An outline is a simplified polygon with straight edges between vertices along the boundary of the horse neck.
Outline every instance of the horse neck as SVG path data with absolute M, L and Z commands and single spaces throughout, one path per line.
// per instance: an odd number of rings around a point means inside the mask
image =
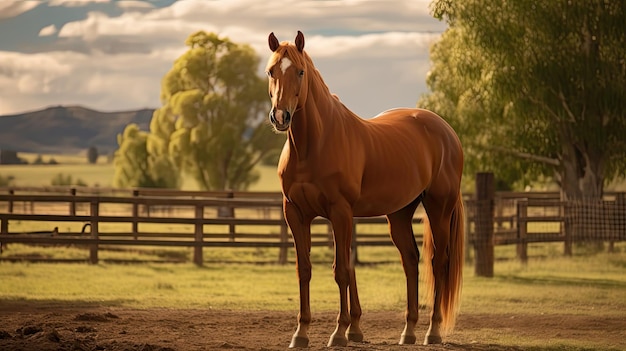
M 295 113 L 289 135 L 290 146 L 295 150 L 296 156 L 300 162 L 309 158 L 312 152 L 314 152 L 316 145 L 320 145 L 329 131 L 336 127 L 337 121 L 341 116 L 345 107 L 337 101 L 335 97 L 331 95 L 318 72 L 316 71 L 309 83 L 307 99 L 305 104 L 299 111 Z M 317 79 L 321 80 L 316 82 Z

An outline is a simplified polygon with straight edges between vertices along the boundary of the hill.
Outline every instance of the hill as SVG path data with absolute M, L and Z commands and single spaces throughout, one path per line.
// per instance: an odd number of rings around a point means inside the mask
M 79 153 L 94 145 L 101 155 L 111 152 L 117 148 L 117 134 L 122 132 L 128 124 L 135 123 L 143 130 L 148 130 L 154 109 L 143 109 L 134 111 L 108 112 L 95 111 L 81 106 L 54 106 L 42 110 L 13 115 L 0 116 L 0 149 L 16 150 L 20 152 L 68 154 Z

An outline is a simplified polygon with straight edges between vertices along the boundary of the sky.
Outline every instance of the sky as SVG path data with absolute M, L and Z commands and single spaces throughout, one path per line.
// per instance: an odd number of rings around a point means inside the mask
M 0 3 L 0 115 L 15 114 L 60 105 L 79 105 L 102 111 L 120 111 L 159 107 L 160 82 L 175 60 L 187 50 L 184 41 L 191 34 L 199 30 L 216 33 L 238 43 L 250 44 L 260 57 L 260 76 L 271 53 L 267 43 L 268 34 L 273 31 L 280 41 L 293 41 L 298 30 L 305 34 L 305 47 L 332 92 L 338 95 L 346 106 L 362 117 L 368 118 L 392 107 L 414 107 L 420 95 L 428 92 L 425 81 L 429 68 L 429 48 L 447 26 L 430 16 L 428 0 L 330 0 L 288 1 L 266 0 L 172 0 L 138 1 L 92 0 L 4 1 Z

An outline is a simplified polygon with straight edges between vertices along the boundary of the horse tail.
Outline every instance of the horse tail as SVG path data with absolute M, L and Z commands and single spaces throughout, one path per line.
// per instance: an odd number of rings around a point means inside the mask
M 444 271 L 444 275 L 442 291 L 443 291 L 440 301 L 440 306 L 443 320 L 441 326 L 444 333 L 452 332 L 454 327 L 459 309 L 462 286 L 464 255 L 465 212 L 461 194 L 460 193 L 452 213 L 450 224 L 450 236 L 448 242 L 448 248 L 443 250 L 448 253 L 448 266 Z M 435 279 L 432 264 L 432 260 L 436 249 L 430 224 L 427 217 L 424 218 L 424 229 L 423 250 L 425 274 L 424 283 L 427 289 L 426 297 L 428 304 L 432 306 L 434 302 L 435 292 Z

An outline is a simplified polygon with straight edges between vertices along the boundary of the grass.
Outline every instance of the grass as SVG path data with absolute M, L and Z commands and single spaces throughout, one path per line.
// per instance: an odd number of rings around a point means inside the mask
M 99 302 L 127 307 L 148 308 L 159 307 L 204 308 L 208 306 L 219 309 L 290 310 L 296 308 L 298 292 L 293 263 L 284 266 L 272 264 L 261 265 L 208 263 L 202 268 L 189 264 L 138 264 L 132 265 L 100 264 L 0 263 L 0 300 L 47 300 Z M 494 278 L 474 277 L 472 265 L 466 266 L 463 296 L 463 311 L 471 313 L 535 313 L 538 305 L 544 313 L 567 313 L 593 315 L 623 315 L 626 308 L 626 245 L 622 244 L 617 247 L 618 253 L 581 254 L 577 256 L 532 257 L 526 265 L 512 259 L 496 262 Z M 357 266 L 357 271 L 364 308 L 375 310 L 402 310 L 404 302 L 404 277 L 397 252 L 394 247 L 366 247 L 359 250 L 360 259 L 365 262 L 389 262 Z M 334 310 L 336 306 L 336 288 L 331 268 L 332 250 L 325 247 L 313 247 L 312 258 L 314 262 L 312 292 L 313 305 L 319 310 Z M 229 261 L 243 261 L 261 256 L 276 260 L 278 249 L 205 249 L 205 258 L 210 261 L 230 253 Z M 52 250 L 68 258 L 74 258 L 78 249 L 29 247 L 13 243 L 4 254 L 17 250 L 45 251 Z M 109 257 L 127 258 L 144 253 L 132 252 L 108 252 Z M 156 256 L 165 255 L 160 249 L 150 254 Z M 293 250 L 290 250 L 290 261 L 294 262 Z
M 290 265 L 206 263 L 202 268 L 189 264 L 103 264 L 0 263 L 0 308 L 9 303 L 47 303 L 79 305 L 83 304 L 125 308 L 224 309 L 238 311 L 260 310 L 297 312 L 299 295 L 293 260 L 293 250 L 290 250 Z M 554 244 L 535 248 L 526 265 L 511 259 L 496 261 L 494 278 L 475 277 L 472 265 L 466 265 L 461 307 L 461 314 L 498 317 L 502 320 L 524 316 L 554 315 L 559 316 L 582 316 L 597 320 L 608 317 L 626 318 L 626 243 L 616 244 L 616 253 L 596 252 L 578 248 L 573 257 L 565 257 L 560 253 L 555 254 Z M 360 297 L 364 311 L 395 311 L 400 316 L 405 307 L 405 278 L 394 247 L 363 247 L 359 252 L 361 260 L 367 262 L 390 262 L 356 266 Z M 560 338 L 556 335 L 548 340 L 540 340 L 506 328 L 501 329 L 496 325 L 490 329 L 463 329 L 463 338 L 496 345 L 512 345 L 533 350 L 569 350 L 612 349 L 611 339 L 604 342 Z M 313 277 L 311 287 L 311 304 L 313 313 L 338 310 L 338 297 L 332 271 L 332 250 L 325 247 L 312 247 Z M 277 249 L 259 249 L 255 252 L 244 249 L 205 249 L 205 258 L 212 259 L 222 254 L 230 260 L 247 259 L 257 254 L 276 258 Z M 29 247 L 11 244 L 5 254 L 17 250 L 36 252 L 54 251 L 69 258 L 81 249 Z M 131 257 L 146 252 L 109 252 L 110 256 Z M 514 251 L 513 246 L 497 249 Z M 164 253 L 152 252 L 156 257 Z
M 42 165 L 0 165 L 0 175 L 5 177 L 14 176 L 13 186 L 20 186 L 24 187 L 29 186 L 35 187 L 42 186 L 50 186 L 53 177 L 58 174 L 71 175 L 74 180 L 80 179 L 89 186 L 112 187 L 114 172 L 115 170 L 113 165 L 105 162 L 98 162 L 98 164 L 89 164 L 85 161 L 81 163 L 75 158 L 67 157 L 64 162 L 57 160 L 61 164 L 53 165 L 44 164 Z M 274 166 L 258 166 L 257 170 L 260 174 L 260 181 L 249 188 L 250 191 L 279 191 L 280 189 L 278 177 Z M 182 190 L 198 190 L 199 188 L 191 178 L 187 176 L 183 178 Z M 49 159 L 44 156 L 44 161 Z

